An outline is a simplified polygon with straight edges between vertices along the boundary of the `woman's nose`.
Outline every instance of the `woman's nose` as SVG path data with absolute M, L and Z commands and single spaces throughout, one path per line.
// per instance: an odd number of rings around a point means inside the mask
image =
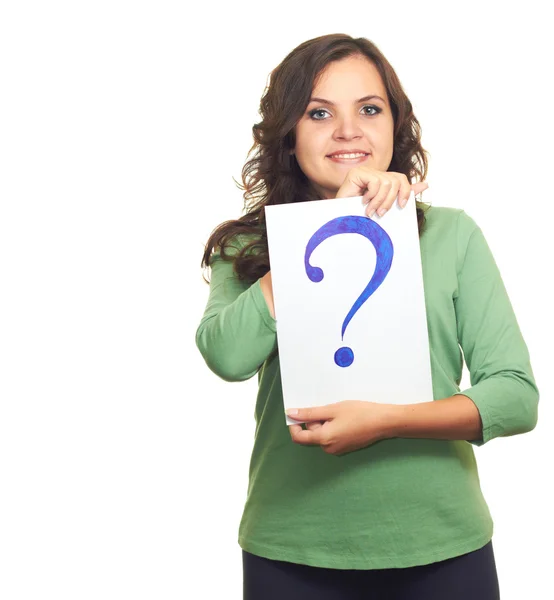
M 339 119 L 335 132 L 335 136 L 343 138 L 353 138 L 358 137 L 362 135 L 362 131 L 359 125 L 356 121 L 355 117 L 344 117 Z

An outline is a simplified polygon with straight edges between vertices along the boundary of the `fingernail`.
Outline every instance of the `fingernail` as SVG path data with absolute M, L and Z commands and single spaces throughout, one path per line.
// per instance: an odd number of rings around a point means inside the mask
M 403 198 L 402 200 L 401 198 L 400 204 L 401 208 L 404 208 L 406 206 L 407 202 L 407 198 Z
M 380 208 L 378 212 L 379 216 L 383 216 L 386 213 L 387 209 L 385 208 Z
M 375 211 L 375 209 L 371 209 L 368 215 L 370 217 L 372 217 L 374 215 Z
M 285 411 L 287 415 L 294 415 L 298 414 L 298 409 L 289 409 Z

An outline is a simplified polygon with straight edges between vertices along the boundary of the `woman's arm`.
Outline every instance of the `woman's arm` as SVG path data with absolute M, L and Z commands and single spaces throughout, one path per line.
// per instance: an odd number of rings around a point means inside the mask
M 472 444 L 479 446 L 496 437 L 515 435 L 531 431 L 537 424 L 539 395 L 530 362 L 530 357 L 500 273 L 483 233 L 470 216 L 461 211 L 458 221 L 459 263 L 458 268 L 458 289 L 454 299 L 458 338 L 470 375 L 471 387 L 459 392 L 473 401 L 479 410 L 482 422 L 482 439 L 470 440 Z
M 277 347 L 276 330 L 276 323 L 262 290 L 262 281 L 267 294 L 268 281 L 270 286 L 270 277 L 265 276 L 251 284 L 240 281 L 233 271 L 232 261 L 225 261 L 217 254 L 211 258 L 211 269 L 210 292 L 206 308 L 196 333 L 196 344 L 208 366 L 213 372 L 226 381 L 242 381 L 250 378 L 257 373 L 261 365 Z
M 527 348 L 522 336 L 498 268 L 481 230 L 465 212 L 461 211 L 458 222 L 458 286 L 454 295 L 458 340 L 462 348 L 470 375 L 471 387 L 450 397 L 429 402 L 390 406 L 388 437 L 426 438 L 469 441 L 473 445 L 479 446 L 496 437 L 513 435 L 530 431 L 537 423 L 539 393 L 534 379 Z
M 390 405 L 389 421 L 387 432 L 387 437 L 421 438 L 451 440 L 465 440 L 482 445 L 482 424 L 478 408 L 470 398 L 461 394 L 449 397 L 427 402 L 401 405 Z

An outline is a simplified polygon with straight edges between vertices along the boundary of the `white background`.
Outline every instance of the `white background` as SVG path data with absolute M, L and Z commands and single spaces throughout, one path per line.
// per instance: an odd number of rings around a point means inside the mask
M 242 598 L 241 552 L 237 540 L 253 439 L 256 381 L 225 383 L 208 370 L 193 341 L 209 289 L 201 278 L 200 262 L 205 242 L 216 224 L 241 215 L 243 197 L 236 185 L 252 141 L 251 131 L 269 72 L 299 43 L 328 32 L 364 36 L 375 42 L 396 69 L 423 129 L 423 146 L 432 153 L 425 202 L 465 209 L 481 226 L 495 256 L 530 351 L 541 398 L 538 427 L 529 434 L 494 440 L 476 451 L 483 490 L 495 522 L 494 547 L 503 600 L 549 598 L 553 522 L 551 509 L 552 327 L 550 283 L 553 234 L 551 64 L 554 46 L 543 1 L 436 3 L 244 3 L 187 5 L 183 2 L 17 2 L 7 0 L 0 12 L 0 595 L 4 599 Z

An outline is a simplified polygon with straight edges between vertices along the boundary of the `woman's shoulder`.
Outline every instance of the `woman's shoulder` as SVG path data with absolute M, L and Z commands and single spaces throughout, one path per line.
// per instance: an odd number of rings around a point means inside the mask
M 240 253 L 242 249 L 246 247 L 253 242 L 259 239 L 259 234 L 240 232 L 242 233 L 236 233 L 224 240 L 223 244 L 225 259 L 232 260 Z M 221 258 L 221 246 L 217 245 L 213 250 L 212 255 L 212 260 L 219 258 Z
M 231 254 L 236 254 L 245 246 L 251 241 L 252 237 L 250 234 L 242 233 L 236 233 L 226 239 L 225 243 L 225 247 L 226 253 Z
M 416 202 L 416 207 L 422 209 L 425 215 L 426 219 L 439 220 L 445 221 L 446 220 L 456 220 L 461 213 L 464 212 L 463 209 L 452 207 L 442 206 L 438 206 L 434 204 L 429 204 L 418 202 Z
M 468 214 L 465 210 L 461 208 L 442 206 L 431 205 L 417 202 L 416 205 L 422 208 L 424 212 L 427 227 L 444 230 L 454 228 L 461 237 L 471 234 L 478 226 L 473 217 Z

